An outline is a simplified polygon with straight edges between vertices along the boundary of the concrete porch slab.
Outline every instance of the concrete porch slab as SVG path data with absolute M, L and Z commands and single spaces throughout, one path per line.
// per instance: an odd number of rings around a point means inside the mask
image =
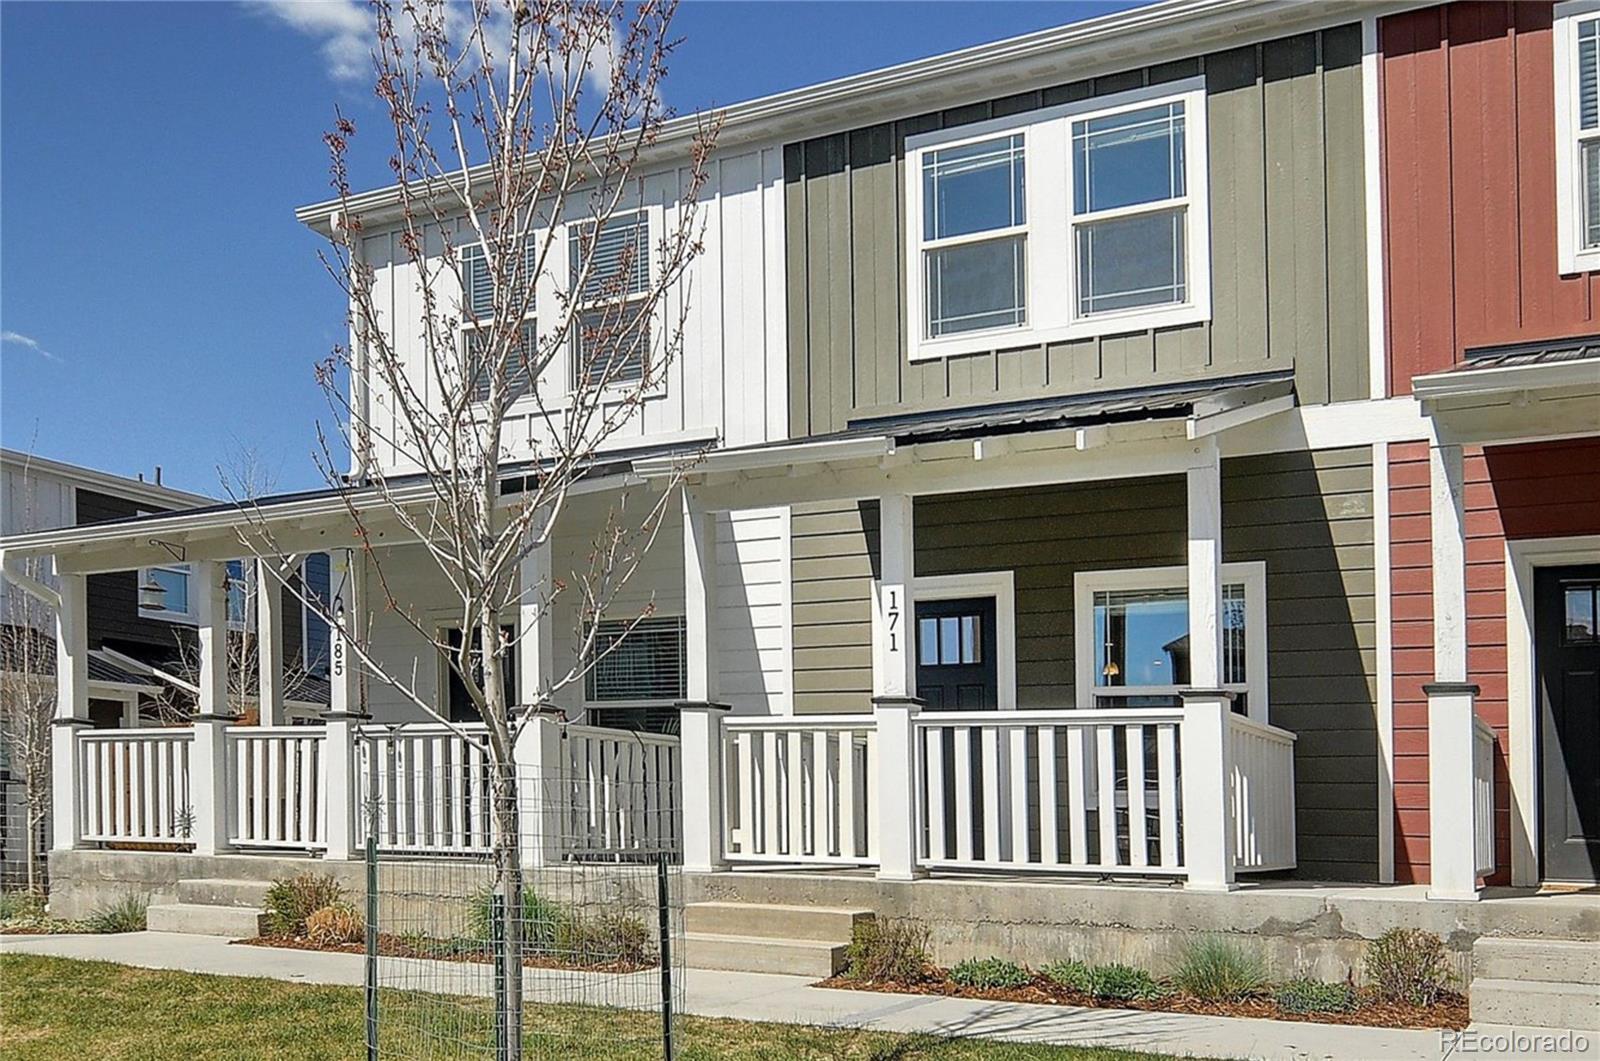
M 686 977 L 687 1012 L 704 1016 L 1032 1042 L 1108 1046 L 1181 1055 L 1295 1061 L 1435 1061 L 1464 1056 L 1437 1032 L 1388 1029 L 976 1001 L 941 997 L 829 990 L 812 987 L 808 978 L 765 974 L 739 974 L 689 970 Z M 214 937 L 142 933 L 116 936 L 0 936 L 0 953 L 28 953 L 212 974 L 253 976 L 300 982 L 357 986 L 362 980 L 361 956 L 236 946 Z M 605 975 L 550 972 L 549 976 L 590 978 L 598 1002 L 609 978 L 618 988 L 617 997 L 641 998 L 636 986 Z M 486 975 L 454 964 L 458 992 L 476 994 L 488 988 Z M 1509 1044 L 1516 1029 L 1486 1025 L 1475 1030 L 1483 1043 L 1502 1037 Z M 1600 1061 L 1600 1036 L 1589 1035 L 1586 1052 L 1562 1056 Z M 1519 1051 L 1472 1052 L 1474 1058 L 1526 1057 Z

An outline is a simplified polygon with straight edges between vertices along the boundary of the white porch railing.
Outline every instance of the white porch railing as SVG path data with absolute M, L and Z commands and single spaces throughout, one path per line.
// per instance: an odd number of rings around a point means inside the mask
M 1494 833 L 1494 750 L 1496 737 L 1492 728 L 1480 718 L 1473 716 L 1472 789 L 1473 813 L 1473 849 L 1476 872 L 1480 876 L 1487 876 L 1495 870 Z
M 876 738 L 872 717 L 801 717 L 727 718 L 723 723 L 725 815 L 725 854 L 730 861 L 769 861 L 823 864 L 866 864 L 876 862 L 875 786 Z
M 86 841 L 177 844 L 191 843 L 194 814 L 189 765 L 194 731 L 188 728 L 86 731 L 76 736 L 79 834 Z
M 932 867 L 1175 875 L 1183 873 L 1179 836 L 1180 796 L 1177 768 L 1178 731 L 1184 715 L 1177 709 L 1097 710 L 927 713 L 916 720 L 921 797 L 922 861 Z
M 562 853 L 578 859 L 615 858 L 660 851 L 681 852 L 681 751 L 678 737 L 588 726 L 565 726 L 557 775 L 568 810 L 560 824 Z
M 1235 714 L 1227 721 L 1230 745 L 1230 802 L 1233 818 L 1236 869 L 1240 871 L 1267 871 L 1287 869 L 1296 866 L 1293 766 L 1294 733 Z
M 297 726 L 289 727 L 230 727 L 224 731 L 225 756 L 230 777 L 229 843 L 235 847 L 316 851 L 326 847 L 325 824 L 326 775 L 324 727 Z
M 375 822 L 378 851 L 386 853 L 467 854 L 488 852 L 492 845 L 491 762 L 485 726 L 462 725 L 454 728 L 440 724 L 409 724 L 401 726 L 364 726 L 360 731 L 359 750 L 358 839 L 365 844 L 369 826 Z

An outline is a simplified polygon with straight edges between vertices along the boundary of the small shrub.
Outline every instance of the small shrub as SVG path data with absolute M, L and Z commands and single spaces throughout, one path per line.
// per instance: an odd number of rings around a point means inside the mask
M 525 951 L 536 954 L 548 952 L 555 946 L 568 917 L 561 905 L 540 895 L 534 888 L 524 886 L 521 895 L 522 916 L 521 920 L 522 942 Z M 490 888 L 471 896 L 469 903 L 467 922 L 468 936 L 479 941 L 490 941 L 493 937 L 490 913 L 494 894 Z
M 648 928 L 640 918 L 617 912 L 604 912 L 597 915 L 568 917 L 561 923 L 556 942 L 558 952 L 565 959 L 577 965 L 605 965 L 618 964 L 636 967 L 650 963 L 654 957 L 654 949 Z
M 344 898 L 343 890 L 331 875 L 321 875 L 305 872 L 293 877 L 274 880 L 269 887 L 264 903 L 265 913 L 264 930 L 269 937 L 298 937 L 306 935 L 306 918 L 315 911 L 340 904 Z
M 1042 975 L 1059 986 L 1083 993 L 1092 993 L 1092 971 L 1086 963 L 1074 960 L 1065 960 L 1050 963 L 1041 969 Z
M 0 921 L 8 921 L 16 919 L 37 919 L 45 916 L 45 896 L 39 893 L 23 891 L 0 892 Z
M 1241 943 L 1222 936 L 1210 935 L 1188 939 L 1183 946 L 1170 980 L 1179 991 L 1205 1001 L 1232 1002 L 1259 994 L 1268 982 L 1266 966 L 1259 954 Z
M 1014 962 L 996 957 L 981 959 L 968 959 L 959 963 L 951 970 L 950 979 L 961 986 L 986 989 L 1005 989 L 1021 987 L 1030 983 L 1032 978 L 1026 969 Z
M 1376 995 L 1386 1002 L 1402 1002 L 1426 1007 L 1435 1003 L 1449 982 L 1449 974 L 1443 942 L 1437 935 L 1419 929 L 1395 928 L 1385 932 L 1369 946 L 1365 958 L 1366 974 Z
M 140 932 L 147 930 L 147 917 L 148 897 L 133 893 L 129 893 L 98 908 L 84 922 L 85 931 L 102 934 Z
M 881 921 L 873 919 L 857 922 L 853 927 L 852 940 L 846 952 L 845 978 L 858 981 L 910 983 L 923 979 L 929 964 L 928 946 L 929 930 L 913 921 Z
M 364 942 L 366 927 L 363 914 L 348 903 L 340 903 L 319 908 L 308 915 L 305 920 L 305 935 L 312 942 L 320 946 L 336 946 Z
M 1344 1012 L 1354 1009 L 1356 1004 L 1356 992 L 1347 982 L 1332 983 L 1303 978 L 1298 978 L 1279 985 L 1274 994 L 1275 1001 L 1282 1010 L 1294 1013 L 1321 1013 Z
M 1096 998 L 1113 1001 L 1138 1001 L 1161 997 L 1165 992 L 1159 983 L 1144 970 L 1123 964 L 1108 964 L 1090 969 L 1090 991 Z

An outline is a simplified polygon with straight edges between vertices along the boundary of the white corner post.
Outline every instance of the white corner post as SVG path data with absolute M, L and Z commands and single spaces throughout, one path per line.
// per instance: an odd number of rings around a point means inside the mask
M 76 736 L 79 730 L 89 728 L 86 577 L 78 574 L 58 575 L 60 603 L 56 610 L 57 665 L 56 685 L 57 702 L 52 735 L 52 849 L 69 851 L 80 842 L 82 821 L 78 812 L 78 754 Z
M 921 703 L 915 696 L 915 665 L 911 589 L 915 573 L 913 499 L 909 494 L 886 494 L 880 498 L 880 548 L 873 588 L 872 636 L 873 644 L 873 702 L 876 724 L 878 805 L 875 812 L 879 854 L 878 879 L 908 882 L 919 875 L 918 854 L 917 736 L 915 722 Z
M 276 726 L 284 724 L 283 615 L 282 599 L 283 588 L 276 575 L 276 562 L 268 558 L 258 558 L 256 566 L 258 699 L 260 726 Z
M 719 670 L 712 628 L 716 590 L 716 514 L 706 510 L 687 487 L 683 493 L 684 580 L 686 607 L 686 699 L 679 706 L 683 788 L 683 867 L 690 872 L 712 872 L 726 868 L 723 821 L 723 755 L 721 721 L 729 706 L 717 701 Z
M 194 721 L 194 738 L 191 763 L 191 786 L 195 853 L 209 856 L 228 849 L 228 782 L 226 728 L 239 720 L 229 701 L 227 596 L 226 564 L 203 560 L 190 565 L 190 592 L 195 601 L 199 650 L 198 709 Z
M 1434 681 L 1423 687 L 1428 700 L 1428 743 L 1430 863 L 1429 899 L 1472 900 L 1478 899 L 1473 788 L 1473 745 L 1476 686 L 1468 682 L 1466 617 L 1467 613 L 1463 487 L 1463 454 L 1460 446 L 1434 444 L 1430 449 L 1433 632 L 1434 638 Z
M 1189 890 L 1226 891 L 1235 888 L 1235 840 L 1232 807 L 1229 727 L 1232 695 L 1222 689 L 1221 612 L 1222 523 L 1219 456 L 1214 436 L 1199 440 L 1187 476 L 1187 592 L 1190 657 L 1190 687 L 1182 692 L 1183 720 L 1180 733 L 1183 813 L 1183 853 Z
M 543 541 L 535 544 L 523 558 L 519 567 L 519 593 L 517 659 L 517 700 L 522 709 L 546 708 L 552 681 L 553 640 L 553 621 L 550 611 L 551 544 L 548 532 Z
M 329 662 L 330 710 L 323 715 L 326 727 L 325 858 L 348 861 L 358 850 L 363 833 L 357 816 L 362 813 L 359 770 L 358 726 L 371 718 L 365 708 L 360 666 L 353 646 L 360 643 L 365 627 L 364 558 L 358 549 L 332 551 L 333 619 Z

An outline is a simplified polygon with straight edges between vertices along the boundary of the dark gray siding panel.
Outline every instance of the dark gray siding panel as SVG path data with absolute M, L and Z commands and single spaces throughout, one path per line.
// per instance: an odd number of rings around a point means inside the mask
M 1267 572 L 1270 721 L 1296 733 L 1297 821 L 1300 877 L 1375 880 L 1377 869 L 1377 796 L 1379 756 L 1376 717 L 1376 636 L 1371 451 L 1361 449 L 1275 454 L 1226 460 L 1223 465 L 1223 554 L 1226 562 L 1264 561 Z
M 176 656 L 179 649 L 179 638 L 191 636 L 187 628 L 171 623 L 141 618 L 138 611 L 138 572 L 130 571 L 91 575 L 86 580 L 89 643 L 91 647 L 122 646 L 144 655 L 158 654 Z M 77 492 L 77 522 L 81 525 L 134 516 L 149 509 L 133 501 L 80 488 Z
M 1367 397 L 1365 229 L 1359 27 L 1352 25 L 842 133 L 787 147 L 785 155 L 791 430 L 797 436 L 836 430 L 861 413 L 1107 388 L 1293 365 L 1302 402 L 1314 403 Z M 903 156 L 907 135 L 1196 75 L 1203 72 L 1209 96 L 1213 321 L 1209 323 L 1044 345 L 1027 345 L 911 364 L 906 359 Z

